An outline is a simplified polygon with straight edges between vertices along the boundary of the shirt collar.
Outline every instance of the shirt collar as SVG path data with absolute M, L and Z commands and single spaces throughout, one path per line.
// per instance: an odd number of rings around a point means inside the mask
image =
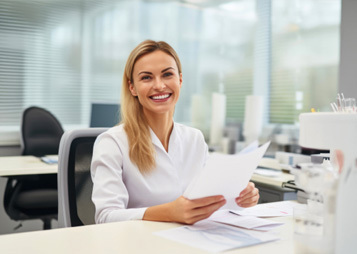
M 177 128 L 175 122 L 173 123 L 173 127 L 169 140 L 169 152 L 170 150 L 170 146 L 171 148 L 173 144 L 176 143 L 177 137 Z M 165 150 L 161 142 L 152 129 L 149 127 L 150 132 L 151 136 L 152 143 L 156 146 L 164 150 Z

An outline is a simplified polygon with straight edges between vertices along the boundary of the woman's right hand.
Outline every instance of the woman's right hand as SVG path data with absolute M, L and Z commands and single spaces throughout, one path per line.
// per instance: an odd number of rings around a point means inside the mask
M 209 217 L 226 203 L 226 201 L 222 195 L 216 195 L 218 196 L 213 196 L 190 200 L 182 196 L 181 196 L 174 201 L 170 203 L 168 203 L 170 207 L 170 213 L 171 221 L 187 224 L 194 224 L 194 223 Z

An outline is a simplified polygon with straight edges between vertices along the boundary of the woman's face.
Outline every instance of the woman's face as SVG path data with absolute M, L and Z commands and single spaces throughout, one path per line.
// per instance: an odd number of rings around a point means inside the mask
M 182 74 L 179 74 L 177 65 L 173 57 L 159 50 L 153 52 L 145 55 L 138 59 L 134 66 L 132 78 L 133 78 L 133 83 L 129 82 L 129 88 L 133 96 L 137 96 L 146 114 L 161 114 L 174 111 L 175 104 L 178 100 L 182 83 Z

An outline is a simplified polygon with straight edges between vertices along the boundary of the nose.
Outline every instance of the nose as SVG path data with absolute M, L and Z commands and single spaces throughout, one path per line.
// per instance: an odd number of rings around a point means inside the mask
M 159 77 L 157 77 L 154 82 L 153 88 L 157 90 L 163 90 L 165 87 L 166 86 L 163 80 Z

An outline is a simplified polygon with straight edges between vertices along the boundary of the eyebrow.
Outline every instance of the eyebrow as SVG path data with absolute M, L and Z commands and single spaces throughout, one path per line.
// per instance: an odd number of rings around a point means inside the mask
M 138 72 L 138 76 L 142 74 L 152 74 L 152 73 L 147 71 L 143 71 L 139 73 Z M 167 67 L 169 68 L 166 68 L 160 72 L 163 73 L 170 69 L 174 69 L 173 70 L 175 69 L 172 67 Z

